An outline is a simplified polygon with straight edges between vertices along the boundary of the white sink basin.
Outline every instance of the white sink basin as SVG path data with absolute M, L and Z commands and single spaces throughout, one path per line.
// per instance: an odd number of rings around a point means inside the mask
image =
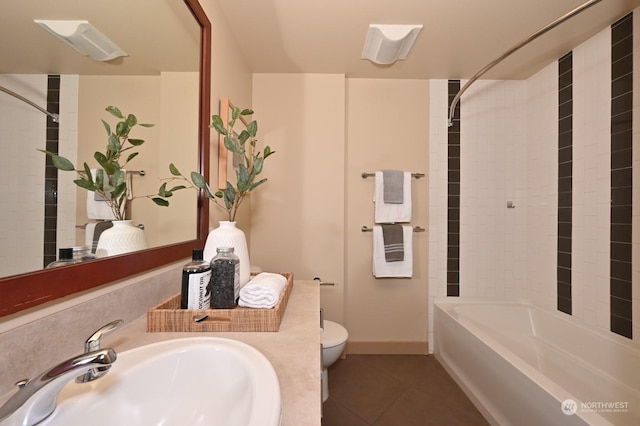
M 210 337 L 196 337 L 171 340 L 140 347 L 117 355 L 117 359 L 106 376 L 92 382 L 83 384 L 70 383 L 63 388 L 58 398 L 58 405 L 54 412 L 41 425 L 160 425 L 164 426 L 175 425 L 254 425 L 259 426 L 276 425 L 280 424 L 281 402 L 279 382 L 272 365 L 260 352 L 248 345 L 234 340 Z

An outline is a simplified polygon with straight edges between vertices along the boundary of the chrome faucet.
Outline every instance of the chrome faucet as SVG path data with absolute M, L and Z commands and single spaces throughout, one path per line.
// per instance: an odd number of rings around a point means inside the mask
M 90 337 L 85 344 L 86 353 L 69 359 L 45 371 L 32 379 L 21 380 L 17 384 L 18 390 L 0 409 L 0 426 L 34 426 L 52 414 L 56 406 L 56 399 L 61 389 L 69 382 L 75 378 L 79 382 L 86 382 L 102 377 L 116 360 L 117 356 L 113 349 L 99 349 L 99 338 L 105 333 L 111 331 L 123 323 L 120 319 L 104 326 Z
M 85 354 L 100 350 L 100 339 L 103 335 L 112 331 L 120 326 L 125 322 L 122 320 L 116 320 L 102 327 L 92 334 L 85 342 Z M 92 381 L 101 377 L 106 374 L 111 366 L 111 364 L 104 366 L 100 366 L 91 369 L 81 376 L 77 377 L 75 381 L 78 383 L 84 383 Z

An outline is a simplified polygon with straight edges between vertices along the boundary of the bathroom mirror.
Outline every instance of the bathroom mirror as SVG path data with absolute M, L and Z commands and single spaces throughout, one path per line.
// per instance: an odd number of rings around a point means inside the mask
M 54 269 L 40 270 L 23 274 L 0 278 L 0 317 L 4 316 L 135 274 L 190 256 L 192 248 L 203 247 L 208 229 L 208 203 L 204 194 L 197 194 L 196 230 L 191 233 L 195 238 L 137 252 Z M 197 66 L 198 93 L 197 121 L 196 139 L 192 143 L 197 145 L 197 169 L 208 179 L 209 172 L 210 63 L 210 23 L 198 0 L 165 0 L 179 13 L 178 8 L 184 8 L 193 19 L 193 23 L 199 28 L 199 60 Z M 161 31 L 167 31 L 168 27 L 157 20 L 153 10 L 156 2 L 126 0 L 119 9 L 115 2 L 104 3 L 104 7 L 117 9 L 118 17 L 124 27 L 135 29 L 133 36 L 141 38 L 146 50 L 162 53 L 165 47 L 139 25 L 138 20 L 150 21 Z M 78 13 L 77 1 L 66 2 L 72 7 L 63 9 L 58 2 L 49 16 L 39 16 L 43 19 L 83 19 Z M 58 66 L 54 63 L 61 58 L 50 58 L 50 63 L 45 65 L 44 75 L 50 73 L 49 69 L 57 69 L 61 74 L 77 72 L 65 70 L 66 60 Z M 89 60 L 65 45 L 68 50 L 69 62 Z M 44 11 L 44 4 L 39 0 L 31 0 L 20 3 L 27 3 L 35 10 Z M 133 13 L 133 3 L 143 7 L 143 12 Z M 108 65 L 113 66 L 126 62 L 127 58 L 121 58 Z M 25 22 L 21 25 L 34 25 L 33 22 Z M 12 36 L 6 36 L 4 40 L 13 40 Z M 63 44 L 55 38 L 52 42 Z M 104 63 L 93 65 L 105 67 Z M 100 6 L 91 4 L 94 9 Z M 161 162 L 169 163 L 165 158 Z M 116 99 L 112 103 L 117 105 Z

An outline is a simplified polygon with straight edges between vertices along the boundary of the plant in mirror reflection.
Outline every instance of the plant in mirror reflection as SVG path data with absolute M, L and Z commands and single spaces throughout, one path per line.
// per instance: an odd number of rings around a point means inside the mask
M 248 116 L 254 113 L 252 109 L 241 109 L 234 106 L 231 111 L 231 116 L 229 122 L 225 124 L 219 115 L 213 115 L 210 127 L 215 129 L 217 133 L 224 136 L 224 144 L 227 150 L 237 155 L 242 159 L 235 169 L 236 180 L 235 185 L 231 181 L 226 181 L 226 188 L 213 192 L 202 175 L 196 172 L 191 172 L 190 177 L 184 176 L 173 163 L 169 165 L 170 172 L 173 177 L 164 182 L 159 189 L 158 197 L 152 198 L 156 204 L 163 206 L 169 206 L 168 198 L 176 191 L 188 188 L 200 189 L 219 207 L 227 212 L 229 221 L 234 221 L 238 210 L 244 199 L 248 194 L 259 186 L 267 182 L 266 178 L 257 180 L 258 175 L 263 171 L 264 161 L 275 152 L 267 145 L 262 152 L 256 149 L 258 125 L 256 121 L 251 121 L 241 133 L 237 134 L 233 129 L 236 122 L 242 116 Z M 175 181 L 185 182 L 187 185 L 179 185 L 169 188 L 167 187 Z
M 96 151 L 93 157 L 102 169 L 97 169 L 94 176 L 89 165 L 85 162 L 82 169 L 77 169 L 71 161 L 55 153 L 43 150 L 39 150 L 50 157 L 54 166 L 59 170 L 66 171 L 75 171 L 79 176 L 73 181 L 77 186 L 96 193 L 100 199 L 105 201 L 113 213 L 115 220 L 125 220 L 125 205 L 127 198 L 127 186 L 126 165 L 140 153 L 131 151 L 143 144 L 145 140 L 130 138 L 129 134 L 136 125 L 153 128 L 154 124 L 139 123 L 135 115 L 131 114 L 125 115 L 116 106 L 107 106 L 106 111 L 119 120 L 113 129 L 104 119 L 102 122 L 108 137 L 108 142 L 104 153 Z

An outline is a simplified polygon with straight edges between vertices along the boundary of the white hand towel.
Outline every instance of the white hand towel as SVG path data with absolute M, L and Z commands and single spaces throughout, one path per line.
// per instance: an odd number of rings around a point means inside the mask
M 100 220 L 114 220 L 116 219 L 111 209 L 106 201 L 100 200 L 96 200 L 96 194 L 91 191 L 87 191 L 87 201 L 86 203 L 87 215 L 89 219 Z M 97 172 L 96 168 L 91 170 L 93 176 L 94 182 L 96 177 Z M 121 208 L 122 213 L 124 213 L 126 202 L 124 202 Z
M 257 275 L 244 285 L 239 292 L 239 298 L 238 305 L 243 307 L 271 309 L 278 303 L 281 294 L 287 283 L 287 279 L 282 274 L 264 272 Z
M 375 171 L 374 203 L 374 223 L 393 223 L 410 222 L 412 210 L 411 189 L 411 172 L 404 172 L 403 191 L 403 204 L 397 204 L 384 203 L 384 180 L 382 171 Z
M 382 226 L 376 225 L 373 228 L 373 276 L 377 278 L 411 278 L 413 273 L 413 259 L 412 246 L 413 228 L 408 225 L 403 225 L 404 260 L 401 261 L 387 262 L 385 258 L 385 253 Z

